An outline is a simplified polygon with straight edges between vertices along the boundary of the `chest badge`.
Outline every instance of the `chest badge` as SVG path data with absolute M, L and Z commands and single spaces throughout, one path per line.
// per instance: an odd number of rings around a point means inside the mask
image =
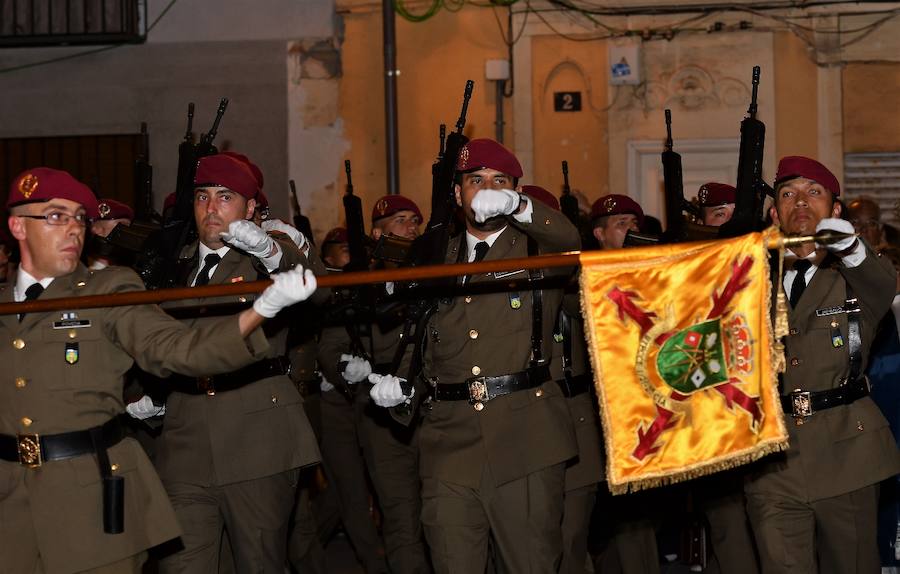
M 79 349 L 79 343 L 75 342 L 70 342 L 65 344 L 65 361 L 71 365 L 73 365 L 79 361 L 80 354 Z
M 521 308 L 522 304 L 521 299 L 519 293 L 510 292 L 509 295 L 509 303 L 511 308 L 515 310 Z

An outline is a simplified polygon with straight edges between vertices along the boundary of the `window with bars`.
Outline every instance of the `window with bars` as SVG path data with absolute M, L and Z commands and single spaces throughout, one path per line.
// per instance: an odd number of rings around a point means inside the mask
M 145 36 L 147 0 L 0 0 L 0 47 L 29 46 L 50 46 L 80 44 L 110 44 L 144 42 Z
M 900 227 L 900 152 L 881 152 L 879 153 L 853 153 L 845 155 L 844 168 L 844 188 L 847 196 L 845 203 L 857 197 L 864 196 L 869 196 L 879 203 L 882 213 L 882 222 L 890 224 L 896 227 Z

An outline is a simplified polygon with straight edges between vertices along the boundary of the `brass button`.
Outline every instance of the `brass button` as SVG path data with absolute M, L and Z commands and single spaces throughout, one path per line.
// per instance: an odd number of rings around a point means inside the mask
M 469 332 L 469 335 L 470 339 L 477 339 L 479 335 L 479 333 L 477 330 L 473 329 L 472 328 Z
M 543 389 L 540 388 L 535 391 L 535 396 L 537 397 L 541 397 L 543 394 Z
M 476 403 L 475 402 L 474 409 L 479 412 L 483 410 L 484 408 L 484 404 L 480 402 Z
M 466 296 L 464 299 L 465 303 L 471 303 L 472 299 L 472 297 L 470 296 Z
M 471 370 L 472 374 L 476 376 L 480 375 L 481 371 L 480 367 L 476 365 L 477 366 L 473 366 Z
M 585 420 L 585 418 L 583 417 L 579 417 L 579 422 L 584 422 Z
M 271 398 L 271 400 L 273 404 L 277 404 L 278 400 L 278 398 L 276 395 L 272 395 Z
M 25 341 L 19 338 L 17 338 L 13 340 L 12 344 L 15 349 L 20 350 L 24 348 L 26 346 Z
M 113 473 L 114 472 L 118 471 L 119 467 L 119 465 L 115 463 L 114 463 L 110 465 L 110 468 Z
M 247 298 L 243 296 L 242 296 L 238 298 L 238 301 L 241 303 L 245 303 L 247 302 Z
M 33 421 L 31 418 L 27 417 L 23 417 L 20 422 L 24 425 L 22 426 L 28 427 L 32 425 Z
M 791 358 L 790 363 L 793 366 L 797 366 L 800 364 L 800 360 L 798 358 L 794 357 L 795 358 Z
M 80 281 L 76 283 L 76 287 L 81 288 L 85 286 L 86 284 L 86 282 L 84 281 Z
M 546 219 L 545 221 L 545 225 L 549 225 L 551 224 L 551 220 L 550 219 Z
M 864 431 L 864 426 L 862 422 L 862 421 L 857 420 L 857 429 L 860 431 Z
M 26 379 L 22 378 L 23 377 L 19 377 L 15 379 L 15 384 L 17 388 L 24 388 L 26 385 Z
M 68 336 L 70 339 L 74 339 L 77 338 L 77 331 L 73 329 L 68 331 Z
M 789 330 L 789 334 L 792 335 L 796 335 L 798 334 L 798 330 L 796 328 L 792 328 Z

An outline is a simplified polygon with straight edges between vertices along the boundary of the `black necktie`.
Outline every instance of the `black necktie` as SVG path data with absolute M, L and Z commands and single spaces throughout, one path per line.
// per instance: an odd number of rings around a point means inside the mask
M 812 265 L 811 261 L 804 259 L 800 259 L 794 263 L 793 267 L 797 274 L 794 278 L 792 284 L 790 296 L 790 301 L 792 308 L 796 307 L 807 285 L 805 277 L 806 273 Z
M 218 264 L 221 258 L 217 253 L 208 253 L 204 259 L 204 265 L 199 272 L 196 279 L 195 284 L 197 286 L 207 285 L 209 282 L 212 268 Z
M 484 259 L 490 247 L 488 243 L 484 241 L 480 241 L 474 246 L 475 256 L 472 262 L 477 263 Z M 462 285 L 466 285 L 470 279 L 470 275 L 465 275 L 462 279 Z
M 25 297 L 24 301 L 29 301 L 37 299 L 41 295 L 45 288 L 39 283 L 34 283 L 28 287 L 25 292 Z M 19 323 L 23 320 L 25 313 L 19 315 Z
M 475 256 L 473 262 L 477 263 L 484 259 L 490 247 L 488 243 L 484 241 L 480 241 L 474 246 Z

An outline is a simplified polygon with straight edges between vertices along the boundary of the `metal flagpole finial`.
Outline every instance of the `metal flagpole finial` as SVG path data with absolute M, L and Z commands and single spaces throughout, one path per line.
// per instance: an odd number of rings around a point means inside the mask
M 847 238 L 860 236 L 856 233 L 847 233 L 830 230 L 823 230 L 812 235 L 788 236 L 782 237 L 780 241 L 781 247 L 790 247 L 812 242 L 823 245 L 832 244 Z

